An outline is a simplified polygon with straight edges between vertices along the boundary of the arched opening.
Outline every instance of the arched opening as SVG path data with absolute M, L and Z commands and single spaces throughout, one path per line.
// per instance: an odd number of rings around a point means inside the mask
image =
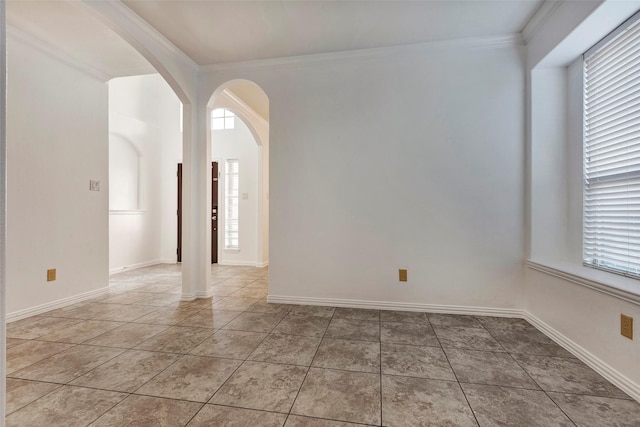
M 175 183 L 176 164 L 182 162 L 181 102 L 167 83 L 159 74 L 121 77 L 112 79 L 108 82 L 109 100 L 109 166 L 109 270 L 113 273 L 163 263 L 172 264 L 176 262 L 176 214 Z
M 233 80 L 222 85 L 214 93 L 207 105 L 207 142 L 211 148 L 212 160 L 218 166 L 218 176 L 212 176 L 212 200 L 215 198 L 217 185 L 217 201 L 212 201 L 212 252 L 217 249 L 219 263 L 229 265 L 246 265 L 258 267 L 268 266 L 269 210 L 268 192 L 269 188 L 269 104 L 267 94 L 256 84 L 246 80 Z

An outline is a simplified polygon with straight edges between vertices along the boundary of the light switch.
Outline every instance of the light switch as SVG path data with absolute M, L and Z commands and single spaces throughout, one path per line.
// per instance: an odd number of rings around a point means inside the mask
M 247 193 L 242 193 L 242 199 L 244 200 L 248 200 L 249 198 L 249 194 Z
M 90 180 L 90 191 L 100 191 L 100 181 L 96 180 Z

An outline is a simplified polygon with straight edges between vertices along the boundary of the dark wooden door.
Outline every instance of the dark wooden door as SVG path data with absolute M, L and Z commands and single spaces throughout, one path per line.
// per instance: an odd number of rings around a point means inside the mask
M 181 262 L 182 236 L 182 164 L 180 163 L 178 164 L 177 177 L 178 182 L 177 189 L 177 198 L 178 196 L 177 205 L 177 234 L 178 232 L 177 241 L 177 262 Z
M 211 214 L 212 222 L 211 227 L 212 232 L 211 241 L 211 263 L 213 264 L 218 262 L 218 189 L 219 175 L 218 162 L 212 162 L 212 216 Z
M 212 225 L 211 248 L 211 263 L 213 264 L 218 262 L 218 183 L 219 179 L 218 166 L 218 162 L 212 162 L 212 210 L 211 217 Z M 177 262 L 181 262 L 182 238 L 182 164 L 179 162 L 177 171 L 178 183 L 178 191 L 177 228 L 178 232 L 177 245 Z

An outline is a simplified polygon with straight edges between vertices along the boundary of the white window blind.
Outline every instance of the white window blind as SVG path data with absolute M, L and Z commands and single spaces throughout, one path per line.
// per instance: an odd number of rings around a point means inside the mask
M 598 268 L 633 277 L 640 277 L 640 15 L 636 14 L 586 53 L 584 57 L 584 213 L 583 248 L 584 264 Z
M 239 163 L 237 159 L 227 159 L 225 167 L 225 219 L 225 249 L 239 249 Z

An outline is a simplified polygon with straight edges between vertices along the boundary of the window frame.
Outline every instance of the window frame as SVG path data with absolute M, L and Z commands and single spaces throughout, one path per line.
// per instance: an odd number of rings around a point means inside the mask
M 616 239 L 598 237 L 598 231 L 602 232 L 603 223 L 613 220 L 597 219 L 588 219 L 590 213 L 607 210 L 607 205 L 602 202 L 623 202 L 632 199 L 628 194 L 622 197 L 608 199 L 603 196 L 594 198 L 591 192 L 594 185 L 604 184 L 603 192 L 612 189 L 605 183 L 625 185 L 625 189 L 639 184 L 632 181 L 640 178 L 640 158 L 633 159 L 625 166 L 632 170 L 623 172 L 611 170 L 607 173 L 599 173 L 595 171 L 589 176 L 589 167 L 597 168 L 597 161 L 591 159 L 590 153 L 599 148 L 603 149 L 603 142 L 596 137 L 590 138 L 591 132 L 596 134 L 628 123 L 640 125 L 640 116 L 634 117 L 628 111 L 611 113 L 607 116 L 609 128 L 598 130 L 592 129 L 588 122 L 594 120 L 593 116 L 588 116 L 589 97 L 588 60 L 600 53 L 610 53 L 615 47 L 615 43 L 623 39 L 624 33 L 632 29 L 637 32 L 640 25 L 640 11 L 638 11 L 585 52 L 582 57 L 583 63 L 583 78 L 582 85 L 584 96 L 582 113 L 583 127 L 583 147 L 582 189 L 583 193 L 582 212 L 583 216 L 582 227 L 582 262 L 583 266 L 634 279 L 640 279 L 640 261 L 615 261 L 616 255 L 601 255 L 607 252 L 608 245 L 610 254 L 616 250 L 627 250 L 627 257 L 631 258 L 630 252 L 638 252 L 631 248 L 638 245 L 631 242 L 631 234 L 636 230 L 632 222 L 635 217 L 632 208 L 627 207 L 627 211 L 621 211 L 622 219 L 630 233 L 626 236 L 627 242 L 617 243 L 616 240 L 624 240 L 624 236 Z M 635 71 L 622 70 L 612 82 L 606 80 L 605 87 L 611 83 L 612 88 L 606 87 L 614 92 L 634 80 L 632 76 L 640 70 L 640 56 L 637 63 L 628 65 Z M 633 137 L 625 140 L 629 145 L 619 150 L 640 147 L 640 143 L 633 143 Z M 640 44 L 640 37 L 636 36 L 632 44 Z M 619 65 L 620 60 L 616 58 L 612 65 Z M 608 93 L 601 90 L 595 97 Z M 620 108 L 623 111 L 628 109 L 615 106 L 610 109 Z M 623 158 L 621 154 L 615 154 L 616 158 Z M 633 49 L 637 55 L 640 47 Z M 620 48 L 616 53 L 625 53 Z M 619 93 L 626 93 L 625 89 Z M 614 228 L 613 233 L 618 231 Z M 615 94 L 610 97 L 615 98 Z

